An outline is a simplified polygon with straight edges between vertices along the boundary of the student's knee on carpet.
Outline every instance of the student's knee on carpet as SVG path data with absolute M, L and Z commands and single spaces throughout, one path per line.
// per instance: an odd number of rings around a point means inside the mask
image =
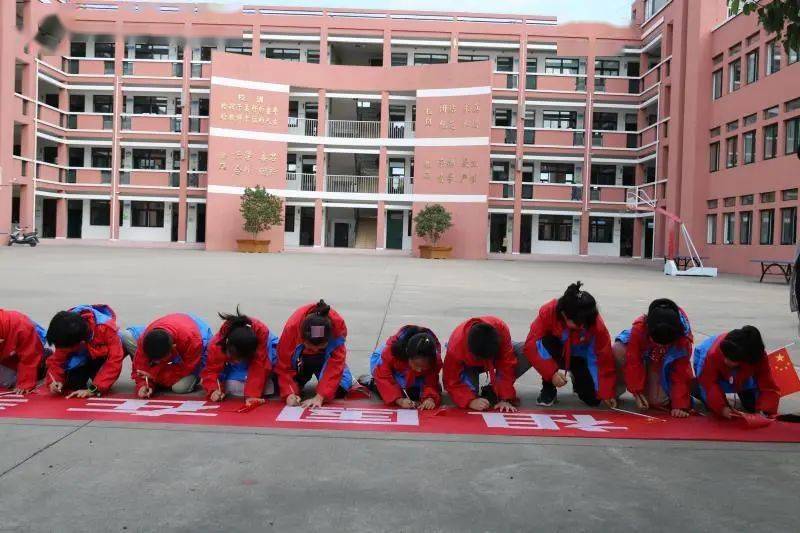
M 171 388 L 171 392 L 178 394 L 186 394 L 191 393 L 194 389 L 198 381 L 197 376 L 190 375 L 180 379 Z

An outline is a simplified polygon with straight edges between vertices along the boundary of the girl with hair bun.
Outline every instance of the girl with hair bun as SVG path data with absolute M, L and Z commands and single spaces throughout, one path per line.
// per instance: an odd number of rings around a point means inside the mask
M 353 386 L 353 379 L 350 371 L 346 364 L 346 341 L 347 329 L 344 319 L 322 299 L 318 302 L 302 306 L 293 313 L 286 322 L 278 344 L 278 361 L 276 367 L 281 398 L 290 406 L 317 407 L 336 398 L 343 398 Z M 301 402 L 303 388 L 313 377 L 317 378 L 316 394 L 311 398 Z

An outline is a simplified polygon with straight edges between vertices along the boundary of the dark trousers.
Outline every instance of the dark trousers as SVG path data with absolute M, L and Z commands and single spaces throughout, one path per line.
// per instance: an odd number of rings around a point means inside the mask
M 491 383 L 481 386 L 480 383 L 480 375 L 486 372 L 483 367 L 465 367 L 464 372 L 466 377 L 473 386 L 473 389 L 477 390 L 478 397 L 486 399 L 493 405 L 498 402 L 498 397 Z
M 416 386 L 412 386 L 404 389 L 400 388 L 405 391 L 403 398 L 407 397 L 415 402 L 419 402 L 421 398 L 421 389 Z M 368 388 L 373 392 L 377 394 L 381 399 L 385 401 L 386 400 L 382 397 L 374 379 L 372 379 L 369 384 Z
M 66 372 L 65 389 L 74 390 L 84 389 L 88 387 L 88 381 L 95 378 L 98 372 L 105 362 L 106 358 L 97 358 L 99 359 L 90 358 L 87 363 Z
M 741 403 L 741 410 L 748 413 L 756 413 L 757 397 L 757 391 L 754 389 L 749 389 L 736 393 Z M 692 392 L 693 398 L 702 401 L 707 406 L 703 400 L 703 394 L 701 393 L 701 389 L 696 379 L 693 381 Z
M 309 356 L 301 356 L 295 379 L 301 392 L 306 384 L 314 377 L 321 372 L 324 365 L 324 354 Z M 336 393 L 335 398 L 340 399 L 345 397 L 347 393 L 345 389 L 339 386 Z
M 583 357 L 570 357 L 570 368 L 568 369 L 572 376 L 573 392 L 578 395 L 579 399 L 589 406 L 596 406 L 600 404 L 594 382 L 590 373 L 587 362 Z M 542 339 L 542 343 L 549 353 L 557 363 L 559 368 L 565 368 L 565 363 L 563 354 L 564 350 L 563 344 L 559 338 L 552 336 L 547 336 Z M 556 389 L 552 383 L 542 380 L 542 389 Z

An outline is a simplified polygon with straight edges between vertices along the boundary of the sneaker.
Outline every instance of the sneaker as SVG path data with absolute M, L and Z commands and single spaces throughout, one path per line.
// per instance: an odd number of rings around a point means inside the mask
M 373 380 L 372 376 L 368 374 L 366 374 L 359 376 L 356 380 L 358 384 L 362 385 L 363 387 L 370 388 L 372 384 Z
M 542 386 L 541 391 L 537 399 L 537 405 L 544 406 L 552 406 L 557 400 L 557 388 L 550 383 L 543 383 Z
M 359 382 L 352 385 L 350 389 L 347 392 L 345 397 L 348 399 L 356 399 L 363 398 L 367 399 L 371 398 L 371 393 L 368 387 L 364 386 Z

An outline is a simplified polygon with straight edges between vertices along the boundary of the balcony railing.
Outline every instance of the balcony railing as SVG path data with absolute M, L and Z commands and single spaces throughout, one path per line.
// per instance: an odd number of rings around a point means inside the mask
M 590 201 L 595 202 L 617 204 L 625 204 L 627 193 L 629 189 L 635 189 L 635 187 L 631 187 L 611 185 L 590 185 Z
M 512 73 L 494 72 L 492 86 L 494 89 L 507 90 L 514 90 L 518 88 L 519 75 L 516 73 Z
M 133 187 L 137 186 L 150 187 L 179 187 L 180 172 L 173 170 L 157 170 L 135 169 L 120 169 L 120 185 Z
M 189 170 L 187 174 L 187 187 L 192 188 L 206 188 L 208 175 L 207 171 Z
M 327 175 L 325 182 L 325 191 L 331 192 L 348 193 L 378 193 L 378 176 L 333 175 Z
M 286 188 L 290 190 L 307 191 L 316 191 L 316 175 L 309 173 L 290 173 L 292 172 L 286 174 Z
M 543 146 L 566 147 L 580 147 L 584 146 L 585 138 L 585 130 L 579 129 L 532 128 L 526 128 L 526 144 L 532 144 Z M 533 143 L 527 143 L 528 138 L 534 141 Z
M 314 119 L 291 117 L 288 117 L 288 132 L 292 134 L 306 136 L 317 136 L 318 132 L 318 120 Z
M 526 75 L 526 90 L 534 90 L 556 92 L 581 92 L 586 91 L 586 75 L 582 74 L 554 74 L 540 73 L 532 74 Z
M 496 144 L 516 144 L 517 140 L 517 127 L 493 126 L 491 132 L 491 143 Z
M 531 198 L 526 198 L 523 195 L 523 199 L 531 199 L 543 201 L 562 202 L 582 202 L 582 184 L 566 183 L 539 183 L 532 184 L 532 193 Z
M 415 135 L 415 122 L 411 121 L 391 121 L 389 124 L 389 138 L 397 139 L 404 138 L 413 138 Z
M 595 91 L 598 92 L 618 94 L 639 94 L 642 80 L 638 77 L 614 76 L 596 76 L 595 81 Z
M 412 181 L 410 177 L 406 176 L 390 176 L 387 181 L 387 193 L 392 194 L 412 194 Z
M 183 60 L 145 60 L 125 59 L 123 62 L 123 76 L 152 77 L 162 78 L 173 77 L 183 77 Z
M 191 61 L 191 78 L 198 79 L 206 79 L 210 78 L 211 74 L 211 62 Z
M 328 120 L 327 125 L 327 136 L 336 138 L 371 139 L 380 138 L 380 121 L 365 121 L 343 120 Z
M 489 184 L 489 199 L 514 199 L 514 182 L 492 181 Z
M 189 118 L 189 122 L 190 126 L 189 131 L 191 133 L 209 133 L 209 116 L 203 116 L 191 115 Z
M 114 58 L 93 58 L 71 57 L 67 56 L 62 58 L 62 70 L 68 74 L 92 76 L 108 76 L 114 74 Z
M 120 114 L 121 129 L 127 131 L 161 132 L 166 133 L 181 133 L 182 118 L 181 115 L 136 114 Z

